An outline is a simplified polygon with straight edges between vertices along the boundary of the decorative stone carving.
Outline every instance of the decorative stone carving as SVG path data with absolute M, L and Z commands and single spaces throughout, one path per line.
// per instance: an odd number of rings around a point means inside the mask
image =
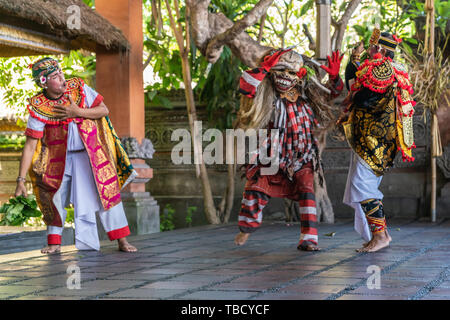
M 160 140 L 159 136 L 158 131 L 153 128 L 154 129 L 151 129 L 146 132 L 146 136 L 153 142 L 154 146 L 156 146 L 160 145 Z
M 446 179 L 450 179 L 450 146 L 447 146 L 443 148 L 443 155 L 440 157 L 436 158 L 437 163 L 443 174 Z
M 152 159 L 155 151 L 152 143 L 149 139 L 145 138 L 143 139 L 141 144 L 139 144 L 136 138 L 130 137 L 125 137 L 121 139 L 122 144 L 130 159 Z

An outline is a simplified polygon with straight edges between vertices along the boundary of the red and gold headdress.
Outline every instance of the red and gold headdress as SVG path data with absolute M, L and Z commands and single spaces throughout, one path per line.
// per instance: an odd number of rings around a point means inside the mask
M 42 59 L 41 59 L 30 65 L 30 67 L 32 70 L 32 76 L 34 81 L 40 86 L 44 85 L 46 83 L 47 77 L 47 76 L 55 71 L 59 70 L 60 68 L 58 61 L 52 58 L 47 57 Z
M 381 35 L 381 31 L 376 27 L 375 27 L 371 36 L 369 43 L 372 45 L 377 45 L 389 51 L 394 52 L 395 52 L 396 47 L 401 41 L 401 39 L 394 35 L 393 38 L 395 39 L 391 39 L 387 37 Z

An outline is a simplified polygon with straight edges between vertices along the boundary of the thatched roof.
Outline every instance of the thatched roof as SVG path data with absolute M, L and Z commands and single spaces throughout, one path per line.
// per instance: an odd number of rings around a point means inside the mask
M 9 46 L 10 54 L 0 51 L 0 56 L 34 54 L 52 53 L 52 49 L 63 51 L 81 49 L 79 48 L 95 51 L 97 44 L 109 50 L 125 50 L 129 48 L 129 43 L 121 31 L 94 10 L 84 4 L 82 0 L 0 0 L 0 29 L 3 28 L 3 34 L 6 38 L 0 41 L 1 47 Z M 73 12 L 67 9 L 74 4 L 80 8 L 80 29 L 69 29 L 67 22 Z M 42 46 L 36 45 L 36 37 L 42 38 Z M 23 44 L 16 39 L 24 39 Z M 46 51 L 45 47 L 51 48 Z M 12 39 L 7 37 L 11 35 Z

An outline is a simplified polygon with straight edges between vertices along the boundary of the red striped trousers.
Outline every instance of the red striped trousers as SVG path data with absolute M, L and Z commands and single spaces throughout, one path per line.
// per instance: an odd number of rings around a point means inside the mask
M 301 231 L 299 245 L 306 241 L 318 245 L 317 219 L 316 212 L 316 206 L 314 188 L 314 172 L 309 168 L 303 168 L 295 174 L 297 198 L 299 202 L 300 211 Z M 240 212 L 238 218 L 238 225 L 241 232 L 248 233 L 254 232 L 262 223 L 262 211 L 267 204 L 271 196 L 261 191 L 251 190 L 245 189 L 243 195 Z

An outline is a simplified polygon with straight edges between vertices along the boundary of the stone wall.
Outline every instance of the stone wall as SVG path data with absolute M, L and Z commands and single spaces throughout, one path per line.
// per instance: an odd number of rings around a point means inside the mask
M 188 207 L 193 206 L 199 207 L 193 218 L 193 225 L 206 224 L 203 212 L 203 204 L 200 180 L 196 179 L 194 165 L 175 165 L 171 162 L 170 153 L 173 146 L 178 143 L 170 140 L 172 132 L 176 129 L 183 128 L 189 129 L 186 108 L 182 95 L 171 97 L 174 107 L 170 109 L 152 105 L 146 107 L 146 137 L 152 141 L 156 151 L 152 159 L 147 162 L 154 170 L 154 177 L 147 185 L 147 189 L 158 202 L 163 213 L 166 204 L 170 204 L 176 211 L 175 221 L 178 228 L 186 226 L 185 218 Z M 414 117 L 415 140 L 417 147 L 413 152 L 416 161 L 412 163 L 403 163 L 400 156 L 396 158 L 395 167 L 384 176 L 380 189 L 385 195 L 384 201 L 387 217 L 420 217 L 429 215 L 430 174 L 429 169 L 429 125 L 423 122 L 422 113 L 419 109 Z M 323 154 L 323 159 L 328 192 L 333 205 L 336 218 L 348 218 L 353 216 L 352 209 L 342 204 L 342 199 L 346 181 L 350 155 L 350 149 L 345 141 L 337 139 L 333 133 L 328 136 L 326 149 Z M 226 165 L 212 165 L 207 167 L 215 200 L 219 202 L 222 193 L 226 185 Z M 447 191 L 443 187 L 447 181 L 442 172 L 438 169 L 438 217 L 450 216 L 449 196 L 445 196 Z M 282 199 L 272 199 L 264 212 L 264 219 L 268 219 L 283 216 L 280 212 L 284 212 L 284 205 Z M 237 178 L 232 220 L 235 221 L 239 210 L 243 188 L 245 181 Z M 199 120 L 203 120 L 203 128 L 206 129 L 207 119 L 205 108 L 201 106 L 197 106 Z M 450 164 L 450 148 L 447 148 L 447 158 L 443 158 L 445 163 Z

